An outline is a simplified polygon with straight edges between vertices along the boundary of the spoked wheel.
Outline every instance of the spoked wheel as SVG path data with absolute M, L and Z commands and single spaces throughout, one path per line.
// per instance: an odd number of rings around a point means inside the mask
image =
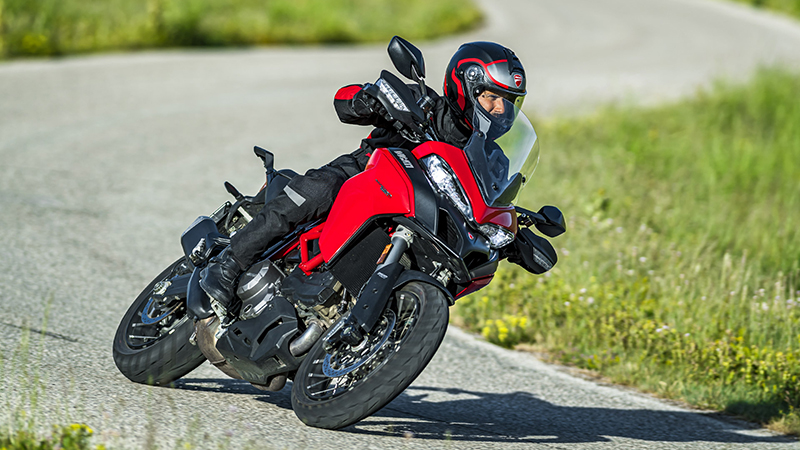
M 302 363 L 295 377 L 292 392 L 292 405 L 297 416 L 308 425 L 322 428 L 337 429 L 354 423 L 372 414 L 395 398 L 418 376 L 434 355 L 444 336 L 448 320 L 448 307 L 443 293 L 435 287 L 425 283 L 411 282 L 397 291 L 378 324 L 359 346 L 353 347 L 339 342 L 328 354 L 323 347 L 323 341 L 340 327 L 346 318 L 342 318 L 316 343 Z
M 165 385 L 185 375 L 202 363 L 206 359 L 197 347 L 190 344 L 189 339 L 194 329 L 194 325 L 187 315 L 185 300 L 165 302 L 154 296 L 160 289 L 164 289 L 171 279 L 192 272 L 191 265 L 182 257 L 158 275 L 140 294 L 129 308 L 119 325 L 115 335 L 113 350 L 114 360 L 119 370 L 131 381 L 156 385 Z

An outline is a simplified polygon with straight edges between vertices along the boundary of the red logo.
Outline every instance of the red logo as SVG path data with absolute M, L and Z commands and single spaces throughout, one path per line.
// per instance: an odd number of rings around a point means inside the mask
M 520 87 L 522 83 L 523 79 L 522 75 L 518 74 L 514 74 L 514 81 L 516 85 L 516 87 Z

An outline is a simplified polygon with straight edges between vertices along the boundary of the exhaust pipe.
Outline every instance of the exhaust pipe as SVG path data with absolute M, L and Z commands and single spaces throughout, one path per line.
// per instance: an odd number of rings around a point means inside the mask
M 235 368 L 230 365 L 216 348 L 217 339 L 216 334 L 219 328 L 220 322 L 215 314 L 205 319 L 199 320 L 195 322 L 196 336 L 196 341 L 198 347 L 209 362 L 231 378 L 238 379 L 242 379 L 242 377 Z
M 268 378 L 268 384 L 264 385 L 253 383 L 250 384 L 260 390 L 267 391 L 276 392 L 281 390 L 285 386 L 287 379 L 287 374 L 280 374 L 272 377 Z
M 291 354 L 296 357 L 304 354 L 310 350 L 313 345 L 320 337 L 324 331 L 320 322 L 316 320 L 312 320 L 304 333 L 296 339 L 290 343 L 289 348 Z

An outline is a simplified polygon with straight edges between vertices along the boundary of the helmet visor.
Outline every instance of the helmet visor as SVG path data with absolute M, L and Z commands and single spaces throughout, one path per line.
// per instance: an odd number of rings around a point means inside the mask
M 464 149 L 477 180 L 483 197 L 487 204 L 493 206 L 506 206 L 514 203 L 521 190 L 528 182 L 538 164 L 539 156 L 538 138 L 531 123 L 522 111 L 507 99 L 501 97 L 490 102 L 477 99 L 473 121 L 475 131 Z

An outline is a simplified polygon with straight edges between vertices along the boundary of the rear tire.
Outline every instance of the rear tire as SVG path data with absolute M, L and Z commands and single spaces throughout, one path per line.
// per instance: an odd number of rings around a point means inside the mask
M 382 320 L 373 332 L 379 334 L 384 326 L 389 337 L 371 336 L 376 344 L 373 350 L 366 349 L 362 353 L 369 353 L 362 362 L 356 359 L 338 358 L 338 348 L 332 357 L 323 350 L 323 340 L 335 330 L 336 326 L 331 327 L 323 338 L 316 343 L 302 363 L 294 379 L 292 394 L 292 405 L 297 417 L 307 425 L 327 429 L 338 429 L 355 423 L 372 414 L 387 404 L 409 386 L 429 363 L 441 343 L 447 327 L 449 311 L 445 297 L 439 289 L 429 284 L 417 282 L 412 282 L 397 290 Z M 332 371 L 351 371 L 339 376 L 326 376 L 323 370 Z M 407 305 L 409 298 L 416 306 L 412 312 Z M 334 368 L 335 363 L 351 363 L 349 367 L 340 364 Z
M 191 271 L 191 265 L 185 262 L 185 258 L 181 258 L 167 268 L 160 274 L 142 291 L 129 308 L 120 323 L 116 332 L 113 345 L 113 358 L 121 373 L 134 382 L 153 385 L 166 385 L 184 376 L 200 365 L 205 359 L 199 348 L 190 344 L 189 339 L 194 330 L 194 322 L 187 316 L 185 301 L 161 320 L 152 324 L 143 323 L 142 312 L 149 304 L 154 286 L 158 283 Z M 143 336 L 138 339 L 133 336 Z

